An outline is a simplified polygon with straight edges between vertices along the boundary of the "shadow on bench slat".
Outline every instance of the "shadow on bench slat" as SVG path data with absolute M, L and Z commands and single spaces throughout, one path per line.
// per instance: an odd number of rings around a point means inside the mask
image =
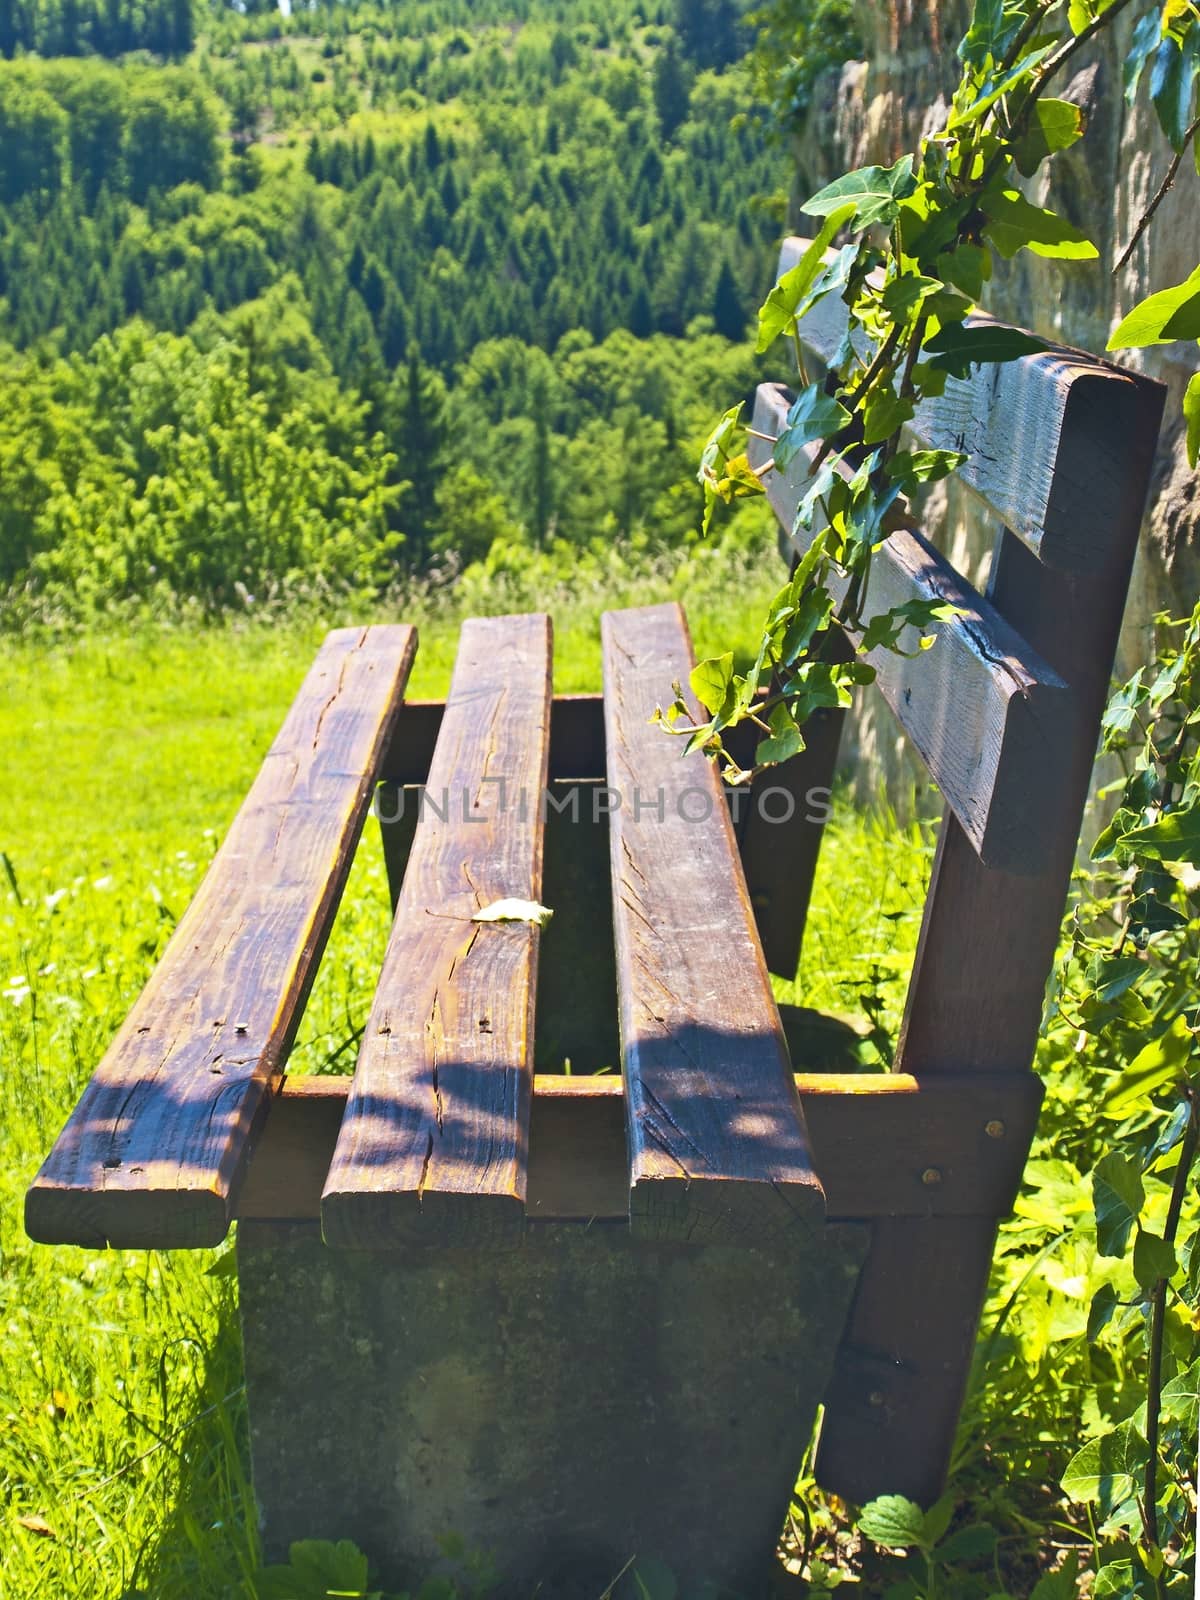
M 328 636 L 194 900 L 181 920 L 166 952 L 98 1069 L 26 1196 L 26 1231 L 38 1242 L 124 1247 L 210 1247 L 224 1239 L 256 1126 L 287 1055 L 333 921 L 373 789 L 375 772 L 417 648 L 415 630 L 405 625 L 336 630 Z
M 326 1243 L 345 1248 L 378 1248 L 413 1243 L 517 1243 L 524 1222 L 539 929 L 526 922 L 472 923 L 473 913 L 500 899 L 540 900 L 543 856 L 542 792 L 546 783 L 550 729 L 551 631 L 548 617 L 535 615 L 466 621 L 427 784 L 425 815 L 417 824 L 387 951 L 321 1207 Z
M 635 1234 L 661 1239 L 754 1242 L 823 1218 L 823 1193 L 812 1166 L 800 1104 L 790 1074 L 786 1044 L 754 925 L 731 823 L 714 766 L 700 753 L 681 758 L 681 744 L 649 722 L 656 704 L 669 701 L 672 679 L 685 679 L 694 661 L 683 612 L 676 604 L 606 613 L 602 621 L 608 783 L 619 799 L 609 825 L 619 1005 L 630 1154 L 630 1222 Z

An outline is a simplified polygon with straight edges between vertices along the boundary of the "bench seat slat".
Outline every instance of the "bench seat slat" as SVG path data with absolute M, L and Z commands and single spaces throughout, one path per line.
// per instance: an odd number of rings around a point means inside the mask
M 823 1217 L 823 1193 L 813 1170 L 803 1118 L 718 775 L 703 754 L 681 757 L 681 744 L 649 722 L 655 706 L 669 698 L 672 679 L 685 679 L 694 663 L 686 623 L 677 604 L 606 613 L 602 625 L 608 782 L 619 801 L 610 821 L 611 876 L 630 1169 L 630 1219 L 633 1232 L 657 1239 L 755 1241 Z
M 516 1243 L 524 1223 L 538 928 L 527 922 L 472 923 L 473 913 L 501 899 L 541 900 L 543 844 L 541 797 L 547 774 L 550 724 L 551 628 L 545 615 L 477 619 L 464 622 L 453 678 L 428 777 L 426 808 L 415 833 L 391 935 L 321 1209 L 326 1243 L 345 1248 L 377 1248 L 409 1243 Z
M 416 646 L 416 631 L 407 625 L 337 630 L 328 636 L 195 898 L 183 917 L 159 965 L 98 1068 L 26 1197 L 26 1230 L 38 1242 L 127 1247 L 212 1246 L 225 1236 L 256 1124 L 282 1070 L 333 920 L 373 790 L 374 774 L 407 680 Z
M 1076 698 L 1063 680 L 919 532 L 899 528 L 874 552 L 863 610 L 866 619 L 910 601 L 940 600 L 957 606 L 961 613 L 938 625 L 936 641 L 930 651 L 903 655 L 881 648 L 870 654 L 881 692 L 916 747 L 984 866 L 1027 876 L 1042 871 L 1054 843 L 1054 806 L 1048 801 L 1066 782 L 1068 755 L 1079 713 Z M 792 529 L 796 508 L 809 486 L 809 456 L 802 451 L 782 473 L 772 470 L 764 479 L 769 499 L 785 531 Z M 789 401 L 786 389 L 767 383 L 756 392 L 754 428 L 773 438 L 783 430 Z M 760 467 L 771 458 L 769 441 L 751 438 L 750 461 Z M 807 547 L 803 529 L 791 541 L 797 550 Z

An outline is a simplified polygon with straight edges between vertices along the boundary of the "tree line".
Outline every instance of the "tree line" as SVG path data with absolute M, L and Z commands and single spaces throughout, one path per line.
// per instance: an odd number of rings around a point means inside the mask
M 0 581 L 25 596 L 131 597 L 156 588 L 226 603 L 233 592 L 309 578 L 374 586 L 395 568 L 483 559 L 495 542 L 687 537 L 696 522 L 693 445 L 713 405 L 755 379 L 745 339 L 747 309 L 766 287 L 779 226 L 777 207 L 755 198 L 770 188 L 774 160 L 745 108 L 749 74 L 741 61 L 701 67 L 685 30 L 613 0 L 597 22 L 556 4 L 484 2 L 469 33 L 457 0 L 322 9 L 289 19 L 262 11 L 209 13 L 212 36 L 183 63 L 22 58 L 0 67 L 0 341 L 8 341 L 7 392 L 22 397 L 3 422 L 11 472 L 22 450 L 41 462 L 0 519 Z M 292 542 L 252 488 L 246 462 L 267 449 L 304 452 L 313 514 Z M 176 408 L 153 426 L 127 408 L 115 373 L 171 370 L 181 392 Z M 140 438 L 161 437 L 162 453 L 122 455 L 107 413 L 116 411 Z M 204 484 L 225 474 L 229 526 L 214 516 Z M 241 407 L 248 418 L 244 446 L 210 420 Z M 257 543 L 232 536 L 239 515 L 277 530 Z M 147 498 L 159 483 L 174 484 L 171 515 Z M 109 527 L 126 533 L 93 538 L 82 505 Z M 441 15 L 441 30 L 417 36 L 420 16 Z
M 183 57 L 192 49 L 195 38 L 195 0 L 0 0 L 0 55 L 10 59 L 19 51 L 47 56 L 71 57 L 92 54 L 114 58 L 139 49 L 169 57 Z

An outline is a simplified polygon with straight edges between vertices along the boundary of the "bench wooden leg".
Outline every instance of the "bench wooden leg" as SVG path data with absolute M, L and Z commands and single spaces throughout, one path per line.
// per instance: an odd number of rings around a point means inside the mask
M 745 798 L 745 816 L 738 829 L 740 853 L 758 931 L 769 970 L 791 981 L 796 976 L 845 718 L 842 710 L 817 711 L 805 729 L 806 748 L 799 756 L 758 776 Z
M 928 1506 L 943 1489 L 969 1373 L 997 1229 L 995 1218 L 970 1216 L 888 1217 L 873 1223 L 871 1245 L 829 1390 L 816 1462 L 816 1480 L 825 1488 L 859 1505 L 883 1492 L 899 1493 Z
M 397 905 L 417 820 L 418 798 L 416 789 L 385 781 L 378 786 L 373 803 L 373 808 L 379 828 L 393 914 Z
M 675 1572 L 684 1593 L 704 1581 L 760 1594 L 828 1373 L 865 1241 L 854 1225 L 817 1231 L 776 1254 L 738 1246 L 679 1247 L 632 1240 L 626 1223 L 534 1224 L 517 1251 L 419 1250 L 381 1254 L 329 1250 L 313 1224 L 240 1223 L 238 1259 L 254 1474 L 268 1556 L 277 1557 L 298 1537 L 352 1538 L 371 1556 L 377 1580 L 390 1588 L 415 1583 L 439 1560 L 438 1536 L 452 1531 L 496 1559 L 508 1597 L 538 1592 L 594 1600 L 634 1556 L 657 1556 Z

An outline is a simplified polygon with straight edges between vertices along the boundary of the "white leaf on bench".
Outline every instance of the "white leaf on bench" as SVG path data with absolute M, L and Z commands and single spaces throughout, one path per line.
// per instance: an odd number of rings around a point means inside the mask
M 472 922 L 526 922 L 545 928 L 554 914 L 552 910 L 533 901 L 510 898 L 506 898 L 494 902 L 476 912 L 471 918 Z

